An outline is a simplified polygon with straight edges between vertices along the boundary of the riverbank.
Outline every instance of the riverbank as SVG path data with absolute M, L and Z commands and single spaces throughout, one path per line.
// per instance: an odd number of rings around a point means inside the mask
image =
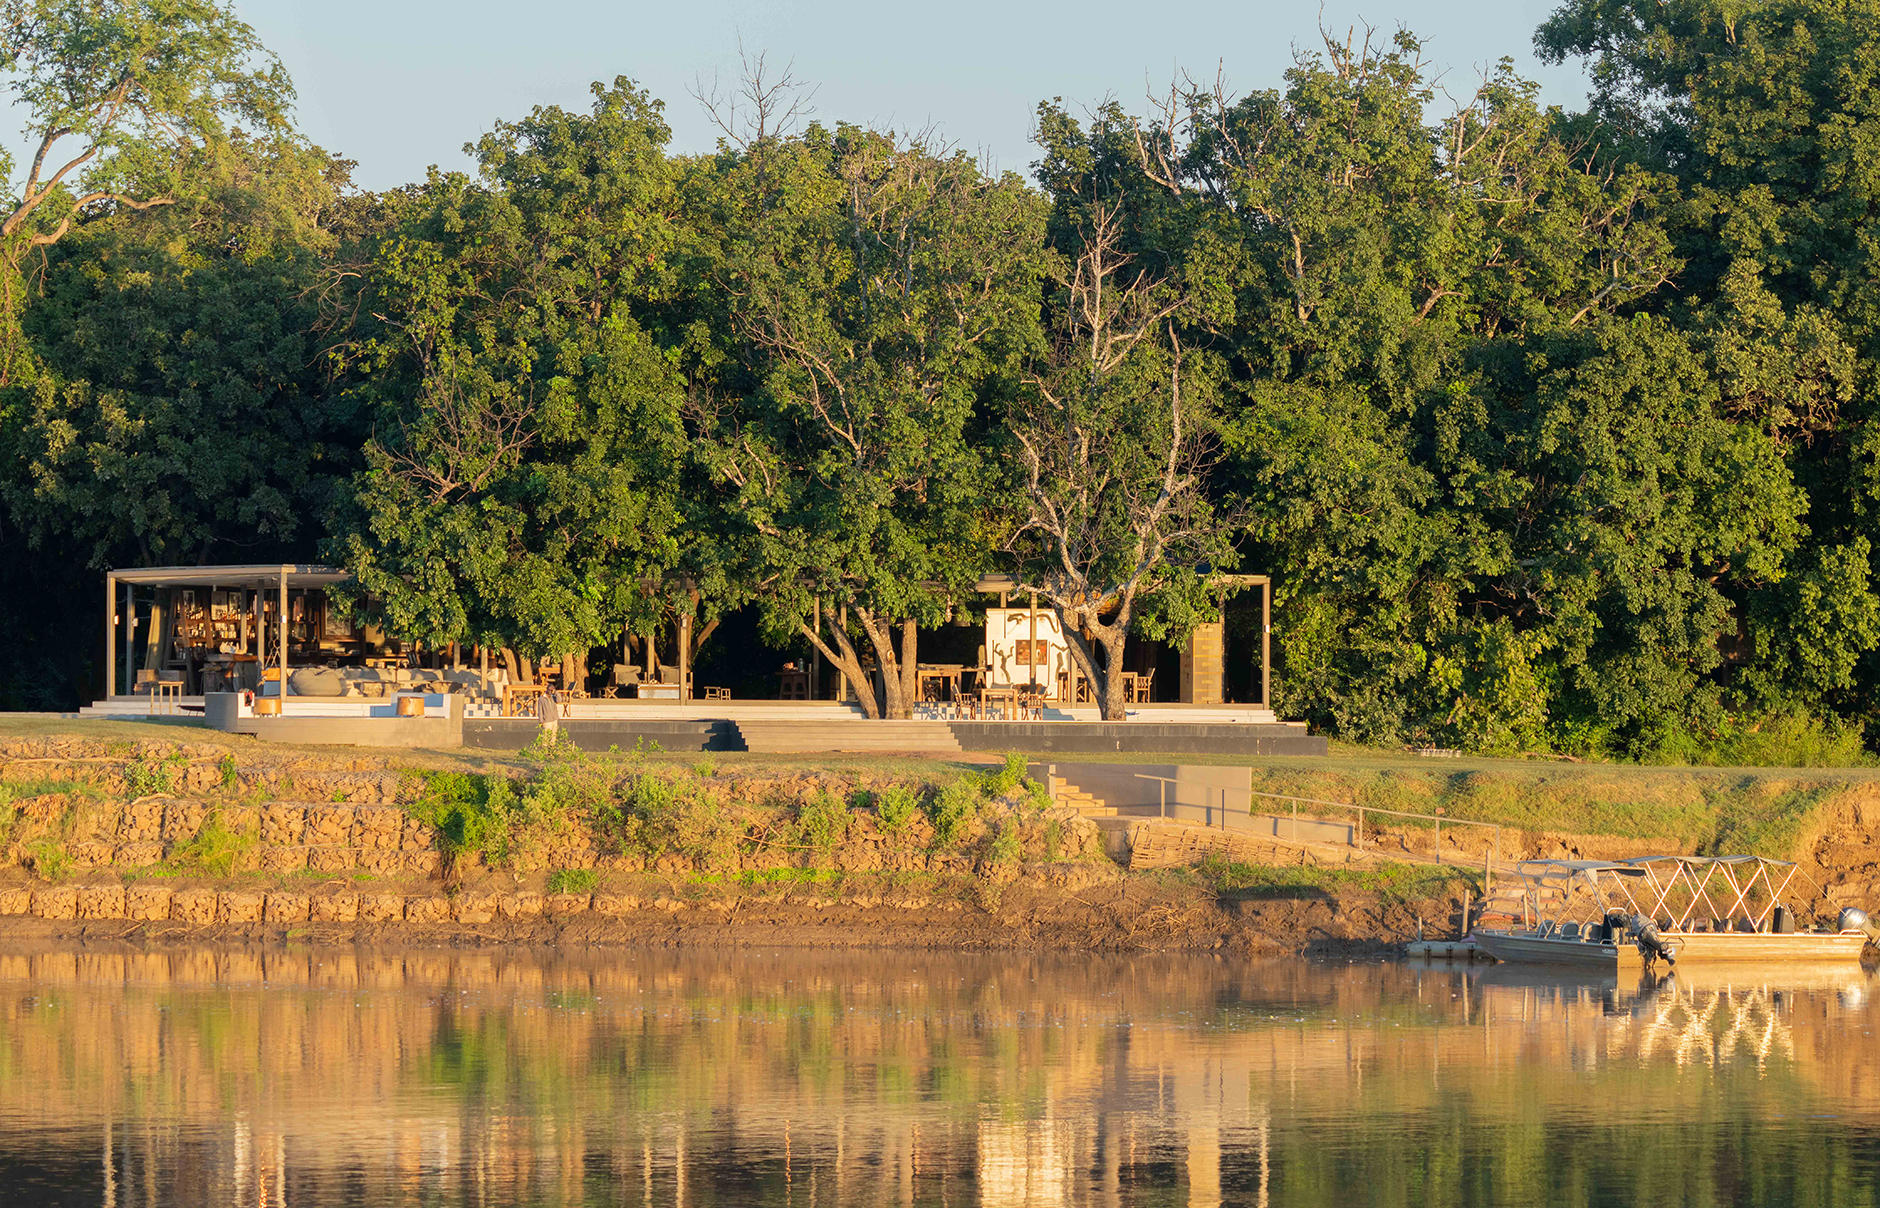
M 227 940 L 478 945 L 538 944 L 1357 954 L 1393 950 L 1422 924 L 1434 935 L 1454 934 L 1464 900 L 1480 898 L 1482 854 L 1476 834 L 1443 832 L 1444 866 L 1390 861 L 1429 847 L 1427 831 L 1367 826 L 1367 854 L 1215 839 L 1199 828 L 1143 820 L 1121 853 L 1079 809 L 1053 804 L 1018 756 L 998 766 L 935 758 L 706 756 L 632 752 L 594 756 L 553 744 L 501 757 L 468 751 L 348 752 L 234 740 L 187 727 L 87 723 L 31 729 L 0 726 L 0 934 L 49 939 L 117 939 L 142 945 Z M 1842 903 L 1880 904 L 1880 779 L 1868 772 L 1638 769 L 1631 813 L 1614 814 L 1630 770 L 1373 761 L 1371 767 L 1272 760 L 1255 768 L 1256 788 L 1392 808 L 1418 808 L 1505 822 L 1503 859 L 1699 850 L 1737 825 L 1803 863 L 1802 920 L 1832 916 Z M 1571 827 L 1576 793 L 1586 819 L 1609 830 Z

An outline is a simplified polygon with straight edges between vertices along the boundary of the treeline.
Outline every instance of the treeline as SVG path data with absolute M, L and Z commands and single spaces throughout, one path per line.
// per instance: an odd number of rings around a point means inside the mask
M 36 128 L 97 151 L 5 230 L 7 265 L 0 693 L 7 708 L 65 706 L 96 691 L 99 567 L 325 557 L 355 569 L 397 633 L 500 648 L 510 660 L 571 657 L 690 618 L 695 642 L 729 611 L 756 605 L 772 640 L 813 643 L 860 682 L 864 660 L 884 670 L 871 711 L 904 712 L 914 692 L 903 631 L 940 622 L 982 573 L 1009 572 L 1058 610 L 1113 713 L 1125 635 L 1178 638 L 1220 608 L 1213 571 L 1274 573 L 1277 707 L 1355 741 L 1695 760 L 1768 730 L 1845 747 L 1874 714 L 1880 611 L 1872 580 L 1880 472 L 1880 218 L 1880 4 L 1792 0 L 1755 6 L 1568 0 L 1535 35 L 1543 58 L 1588 62 L 1595 88 L 1584 113 L 1546 109 L 1506 62 L 1443 118 L 1416 38 L 1327 40 L 1270 89 L 1238 95 L 1183 84 L 1143 110 L 1040 105 L 1033 176 L 996 175 L 927 136 L 791 119 L 792 88 L 755 70 L 714 154 L 674 155 L 661 104 L 625 79 L 596 89 L 588 112 L 542 107 L 473 145 L 477 168 L 370 195 L 286 124 L 287 80 L 229 9 L 204 3 L 158 24 L 98 86 L 170 72 L 133 105 L 71 119 L 73 84 L 39 87 L 74 42 L 30 43 L 72 7 L 43 0 L 11 37 L 16 86 Z M 194 69 L 158 50 L 193 28 Z

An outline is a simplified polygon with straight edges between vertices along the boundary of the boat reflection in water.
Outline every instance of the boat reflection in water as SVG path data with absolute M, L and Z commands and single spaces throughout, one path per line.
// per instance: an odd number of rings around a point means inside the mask
M 1880 1182 L 1880 1059 L 1868 975 L 1859 965 L 1691 968 L 1610 976 L 1499 966 L 1338 965 L 1205 959 L 688 952 L 572 956 L 517 953 L 194 950 L 158 953 L 70 952 L 0 954 L 0 1202 L 128 1205 L 837 1204 L 1155 1205 L 1542 1202 L 1737 1203 L 1873 1203 Z

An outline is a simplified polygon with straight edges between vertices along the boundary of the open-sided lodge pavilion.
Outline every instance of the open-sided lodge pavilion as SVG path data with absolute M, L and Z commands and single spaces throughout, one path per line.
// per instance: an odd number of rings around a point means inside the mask
M 1143 750 L 1260 754 L 1318 754 L 1325 748 L 1298 723 L 1280 723 L 1270 708 L 1271 579 L 1263 575 L 1216 576 L 1223 595 L 1252 590 L 1224 620 L 1200 626 L 1180 647 L 1131 637 L 1124 662 L 1127 721 L 1104 723 L 1052 610 L 1018 594 L 1010 576 L 988 576 L 976 586 L 987 606 L 959 612 L 960 621 L 917 634 L 919 699 L 912 720 L 861 725 L 866 717 L 847 679 L 807 647 L 793 657 L 757 641 L 753 624 L 702 647 L 682 616 L 664 644 L 625 633 L 612 652 L 589 652 L 584 666 L 544 662 L 539 671 L 485 648 L 424 648 L 341 603 L 331 591 L 352 581 L 347 571 L 315 564 L 129 568 L 106 572 L 105 696 L 81 712 L 89 716 L 200 715 L 217 727 L 294 741 L 507 748 L 522 746 L 546 723 L 599 750 L 649 740 L 668 750 L 1023 749 L 1072 752 Z

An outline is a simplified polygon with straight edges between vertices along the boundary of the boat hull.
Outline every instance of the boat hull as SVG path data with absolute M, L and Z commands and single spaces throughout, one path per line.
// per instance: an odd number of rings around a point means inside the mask
M 1678 962 L 1815 963 L 1834 961 L 1859 962 L 1867 938 L 1859 932 L 1831 933 L 1798 932 L 1789 934 L 1696 932 L 1664 935 L 1674 950 Z M 1613 971 L 1642 968 L 1643 958 L 1633 942 L 1597 943 L 1544 937 L 1522 932 L 1479 930 L 1474 934 L 1479 949 L 1501 961 L 1569 965 Z

